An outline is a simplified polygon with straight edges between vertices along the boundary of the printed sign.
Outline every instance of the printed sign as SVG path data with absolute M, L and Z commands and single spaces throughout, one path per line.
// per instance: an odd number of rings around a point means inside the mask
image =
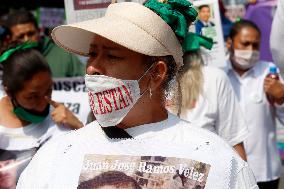
M 211 165 L 188 159 L 184 159 L 172 157 L 150 156 L 127 156 L 123 155 L 119 156 L 111 155 L 106 155 L 86 154 L 84 160 L 80 176 L 78 186 L 79 189 L 89 189 L 103 187 L 115 187 L 131 189 L 170 189 L 175 188 L 194 189 L 198 188 L 201 189 L 205 188 L 206 183 Z
M 97 18 L 104 16 L 106 9 L 111 2 L 111 0 L 64 0 L 65 4 L 66 17 L 68 25 L 69 24 L 78 22 L 92 19 Z M 133 2 L 137 2 L 142 3 L 145 1 L 143 0 L 132 0 L 132 3 Z M 130 2 L 131 0 L 119 0 L 116 2 Z
M 203 54 L 203 58 L 207 64 L 218 67 L 224 67 L 226 61 L 225 56 L 225 49 L 220 16 L 218 2 L 217 0 L 196 0 L 198 1 L 193 1 L 193 4 L 199 14 L 197 20 L 190 26 L 189 30 L 198 34 L 201 35 L 212 38 L 214 43 L 212 49 L 208 50 L 204 48 L 202 48 Z
M 67 107 L 85 124 L 87 120 L 87 117 L 90 111 L 91 111 L 90 108 L 88 100 L 88 95 L 87 91 L 83 77 L 75 77 L 73 78 L 62 78 L 58 79 L 58 78 L 54 79 L 52 96 L 52 100 L 62 103 Z

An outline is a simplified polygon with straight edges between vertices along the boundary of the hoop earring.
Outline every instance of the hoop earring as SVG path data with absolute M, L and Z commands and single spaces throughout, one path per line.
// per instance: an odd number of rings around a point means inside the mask
M 150 86 L 149 92 L 150 100 L 152 96 L 152 94 L 151 88 Z

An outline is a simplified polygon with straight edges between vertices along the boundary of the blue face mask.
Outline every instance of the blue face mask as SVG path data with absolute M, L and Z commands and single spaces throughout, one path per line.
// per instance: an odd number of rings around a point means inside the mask
M 33 123 L 39 123 L 41 122 L 48 116 L 49 112 L 50 105 L 48 104 L 44 110 L 43 112 L 39 113 L 28 110 L 18 105 L 19 106 L 15 106 L 14 104 L 14 108 L 13 111 L 16 116 L 21 119 L 28 122 Z

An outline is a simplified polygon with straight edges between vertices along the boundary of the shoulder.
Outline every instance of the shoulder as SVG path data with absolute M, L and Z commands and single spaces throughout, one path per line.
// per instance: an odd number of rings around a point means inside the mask
M 203 70 L 204 77 L 206 77 L 214 79 L 227 79 L 227 75 L 226 74 L 222 69 L 211 66 L 205 66 L 204 65 Z
M 167 124 L 174 125 L 168 128 L 171 128 L 167 131 L 168 135 L 175 135 L 174 138 L 179 138 L 180 142 L 189 144 L 194 146 L 195 145 L 206 144 L 207 147 L 216 149 L 221 148 L 231 151 L 231 148 L 224 140 L 214 133 L 202 128 L 194 126 L 193 124 L 184 120 L 183 120 L 172 114 L 170 114 L 169 123 Z
M 203 73 L 205 84 L 209 85 L 207 87 L 207 88 L 211 88 L 215 90 L 215 91 L 221 88 L 225 88 L 224 89 L 228 87 L 229 84 L 230 86 L 230 82 L 228 77 L 224 71 L 218 68 L 210 66 L 205 66 L 203 69 Z
M 269 73 L 269 68 L 272 66 L 277 66 L 274 63 L 266 61 L 260 61 L 255 65 L 254 70 L 254 72 L 257 78 L 262 79 Z

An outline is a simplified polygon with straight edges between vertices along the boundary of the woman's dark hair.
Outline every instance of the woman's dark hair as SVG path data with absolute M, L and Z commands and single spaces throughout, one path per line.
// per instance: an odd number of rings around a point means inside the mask
M 51 74 L 50 68 L 45 59 L 41 54 L 40 52 L 35 49 L 25 49 L 23 50 L 18 50 L 12 54 L 10 56 L 8 59 L 0 63 L 3 67 L 2 85 L 7 89 L 7 91 L 10 95 L 14 95 L 15 94 L 19 91 L 23 89 L 24 85 L 25 82 L 31 80 L 34 75 L 40 72 L 47 72 Z
M 142 189 L 138 184 L 136 180 L 135 179 L 131 177 L 126 175 L 125 173 L 118 171 L 107 171 L 109 172 L 104 172 L 97 176 L 91 179 L 80 183 L 78 187 L 78 189 L 96 189 L 105 186 L 109 185 L 112 186 L 119 186 L 123 187 L 123 186 L 127 187 L 131 186 L 132 187 L 128 189 Z
M 261 36 L 261 32 L 257 25 L 253 22 L 248 20 L 241 20 L 239 21 L 234 23 L 230 31 L 229 36 L 231 39 L 235 39 L 234 38 L 243 28 L 247 28 L 247 27 L 255 29 Z
M 162 88 L 167 91 L 168 90 L 170 86 L 171 80 L 173 80 L 176 75 L 178 70 L 177 69 L 177 65 L 173 57 L 174 56 L 169 55 L 167 56 L 148 56 L 146 57 L 146 61 L 147 67 L 148 67 L 152 66 L 150 65 L 161 60 L 165 62 L 167 66 L 167 77 L 165 81 L 163 83 Z
M 209 5 L 205 4 L 206 5 L 202 5 L 198 7 L 198 9 L 199 11 L 204 8 L 209 8 L 210 9 Z

